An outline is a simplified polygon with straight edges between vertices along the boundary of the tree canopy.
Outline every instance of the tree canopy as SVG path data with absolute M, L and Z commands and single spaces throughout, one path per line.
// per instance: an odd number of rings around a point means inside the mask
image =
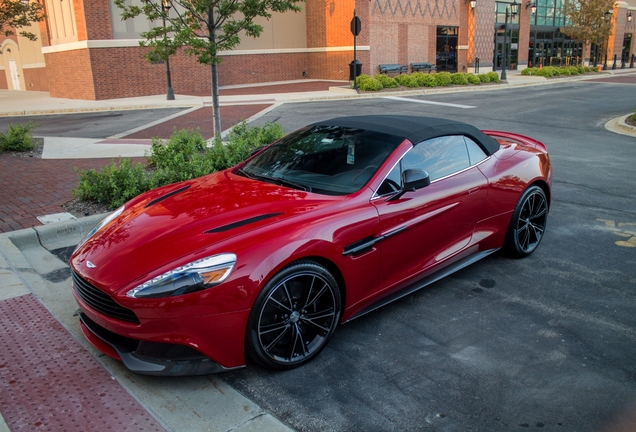
M 613 9 L 614 0 L 565 0 L 565 14 L 567 25 L 561 29 L 568 36 L 582 43 L 584 49 L 586 49 L 588 44 L 593 43 L 599 44 L 610 36 L 612 27 L 611 16 L 611 12 Z
M 44 12 L 44 7 L 37 2 L 33 2 L 18 0 L 0 0 L 0 32 L 6 37 L 16 34 L 17 29 L 28 27 L 33 23 L 42 21 L 46 18 Z M 19 35 L 27 38 L 33 41 L 37 39 L 35 34 L 26 30 L 18 31 Z
M 271 18 L 271 12 L 301 11 L 299 5 L 303 0 L 144 0 L 136 5 L 130 5 L 129 0 L 115 0 L 115 4 L 122 10 L 122 19 L 130 19 L 144 14 L 149 21 L 164 21 L 166 26 L 160 25 L 140 35 L 145 39 L 139 45 L 154 48 L 147 56 L 148 60 L 164 59 L 183 47 L 186 54 L 196 56 L 199 63 L 209 65 L 211 69 L 215 135 L 220 138 L 221 128 L 218 95 L 218 65 L 222 60 L 218 53 L 231 50 L 239 45 L 241 35 L 258 38 L 263 30 L 262 26 L 253 21 L 258 17 Z

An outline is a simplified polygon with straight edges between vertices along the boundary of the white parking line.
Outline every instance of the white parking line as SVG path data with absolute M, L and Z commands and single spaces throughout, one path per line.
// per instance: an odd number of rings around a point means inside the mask
M 474 106 L 462 105 L 460 104 L 446 103 L 430 101 L 422 100 L 407 98 L 391 96 L 387 96 L 386 99 L 390 99 L 400 101 L 405 101 L 407 102 L 418 103 L 436 105 L 446 106 L 459 108 L 466 109 L 473 108 L 477 108 Z

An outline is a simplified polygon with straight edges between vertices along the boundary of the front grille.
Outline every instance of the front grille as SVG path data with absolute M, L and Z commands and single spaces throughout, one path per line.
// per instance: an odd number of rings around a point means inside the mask
M 100 290 L 85 280 L 73 270 L 72 277 L 76 291 L 80 298 L 88 305 L 95 310 L 110 317 L 121 320 L 139 324 L 139 320 L 132 310 L 122 307 L 113 300 L 111 296 Z

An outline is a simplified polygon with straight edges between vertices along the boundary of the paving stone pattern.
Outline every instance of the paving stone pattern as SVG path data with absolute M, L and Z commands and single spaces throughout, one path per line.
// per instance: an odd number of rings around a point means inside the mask
M 32 430 L 65 431 L 164 431 L 163 427 L 77 342 L 33 295 L 26 295 L 0 302 L 0 347 L 0 403 L 4 420 L 12 431 Z

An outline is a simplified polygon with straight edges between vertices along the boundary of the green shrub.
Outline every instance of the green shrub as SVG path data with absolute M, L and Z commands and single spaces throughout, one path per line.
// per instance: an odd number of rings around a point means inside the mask
M 199 130 L 180 130 L 174 129 L 173 133 L 165 145 L 161 139 L 153 138 L 150 152 L 145 156 L 150 167 L 154 168 L 151 178 L 152 186 L 160 186 L 199 177 L 212 171 L 213 167 L 205 163 L 206 142 Z
M 490 77 L 491 76 L 486 73 L 484 74 L 479 74 L 478 77 L 481 83 L 489 83 L 491 79 Z
M 140 163 L 133 166 L 131 159 L 122 159 L 118 165 L 114 161 L 99 172 L 93 169 L 83 171 L 78 169 L 79 183 L 73 194 L 78 200 L 93 201 L 115 208 L 137 195 L 153 188 L 180 181 L 194 178 L 233 166 L 249 157 L 253 150 L 281 138 L 285 133 L 279 123 L 268 123 L 264 126 L 248 127 L 245 121 L 234 127 L 228 136 L 227 143 L 217 139 L 213 146 L 209 149 L 199 130 L 174 130 L 172 135 L 165 145 L 158 139 L 153 139 L 151 150 L 146 156 L 148 167 Z
M 632 120 L 636 121 L 636 106 L 634 110 L 634 115 L 632 116 Z
M 357 76 L 356 84 L 359 89 L 365 91 L 378 91 L 383 89 L 381 82 L 377 79 L 364 74 Z
M 101 204 L 106 204 L 111 208 L 115 208 L 121 206 L 124 202 L 149 189 L 152 187 L 147 175 L 142 164 L 138 163 L 133 166 L 131 159 L 121 159 L 119 167 L 114 161 L 100 172 L 93 169 L 85 171 L 78 171 L 80 180 L 77 188 L 73 191 L 73 195 L 80 200 L 89 201 L 95 201 Z
M 402 86 L 414 88 L 412 87 L 418 87 L 419 85 L 416 78 L 410 75 L 402 74 L 397 76 L 396 75 L 395 80 Z
M 374 78 L 378 80 L 381 84 L 383 88 L 395 88 L 399 87 L 399 85 L 397 81 L 393 78 L 383 74 L 379 74 L 374 76 Z
M 449 86 L 451 83 L 452 77 L 451 79 L 451 74 L 448 72 L 439 72 L 434 74 L 434 75 L 436 82 L 436 86 Z
M 451 75 L 451 83 L 455 85 L 468 85 L 468 79 L 466 74 L 464 73 L 455 73 Z
M 255 149 L 273 142 L 283 137 L 285 133 L 283 127 L 278 123 L 268 123 L 263 126 L 259 126 L 249 127 L 247 122 L 243 121 L 234 127 L 228 136 L 228 142 L 223 142 L 217 139 L 210 150 L 206 153 L 206 157 L 210 162 L 212 170 L 208 172 L 222 170 L 233 166 L 241 162 L 249 157 Z
M 19 123 L 15 124 L 11 122 L 8 126 L 8 130 L 6 134 L 0 133 L 0 152 L 5 151 L 14 151 L 23 152 L 31 150 L 34 148 L 32 141 L 33 141 L 33 131 L 37 125 L 30 121 L 23 125 Z
M 478 85 L 482 82 L 481 81 L 478 76 L 477 76 L 473 74 L 466 74 L 468 82 L 468 83 L 476 85 Z
M 416 78 L 416 80 L 419 87 L 434 87 L 438 84 L 435 78 L 435 74 L 426 74 L 421 72 L 417 72 L 411 75 Z
M 497 83 L 500 81 L 500 78 L 498 73 L 494 71 L 492 71 L 485 74 L 488 75 L 490 78 L 490 82 Z
M 537 75 L 538 69 L 539 68 L 534 67 L 530 67 L 525 69 L 520 74 L 526 76 Z

